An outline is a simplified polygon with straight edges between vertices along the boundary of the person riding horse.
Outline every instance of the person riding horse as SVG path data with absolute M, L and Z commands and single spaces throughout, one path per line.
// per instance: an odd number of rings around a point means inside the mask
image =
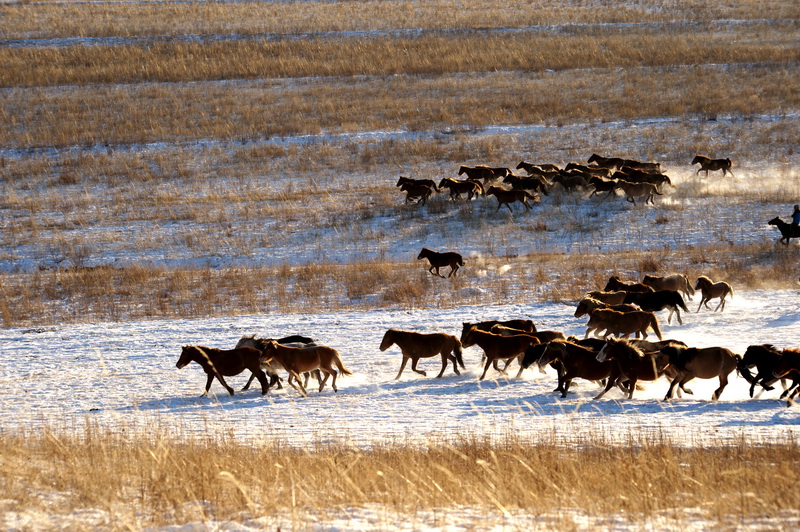
M 792 220 L 791 224 L 794 231 L 797 232 L 800 225 L 800 205 L 795 205 L 793 212 L 791 216 Z

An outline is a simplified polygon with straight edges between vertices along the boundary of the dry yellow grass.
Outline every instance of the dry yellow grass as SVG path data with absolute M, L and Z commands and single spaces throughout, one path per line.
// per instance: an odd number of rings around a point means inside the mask
M 21 515 L 48 515 L 52 527 L 83 528 L 91 524 L 112 530 L 201 521 L 260 520 L 261 526 L 302 528 L 343 510 L 377 503 L 384 511 L 401 513 L 447 507 L 471 508 L 479 515 L 523 512 L 538 515 L 552 525 L 571 518 L 552 509 L 576 508 L 579 514 L 641 522 L 661 515 L 678 526 L 701 519 L 714 527 L 724 527 L 764 517 L 797 519 L 800 494 L 786 487 L 796 484 L 797 443 L 688 448 L 631 434 L 630 446 L 609 446 L 598 440 L 567 447 L 556 442 L 534 443 L 511 438 L 494 443 L 465 437 L 461 443 L 415 447 L 398 444 L 363 450 L 336 444 L 320 445 L 301 450 L 270 441 L 253 446 L 227 440 L 184 438 L 178 441 L 157 436 L 121 436 L 91 431 L 79 437 L 52 434 L 2 435 L 0 484 L 5 487 L 1 510 Z

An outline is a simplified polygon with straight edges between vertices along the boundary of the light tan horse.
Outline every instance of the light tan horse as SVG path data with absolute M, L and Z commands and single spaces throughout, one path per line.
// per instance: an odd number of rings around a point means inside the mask
M 691 165 L 699 164 L 700 166 L 696 173 L 697 176 L 701 171 L 705 171 L 708 178 L 708 171 L 717 171 L 721 170 L 724 178 L 728 172 L 733 178 L 734 176 L 731 170 L 732 166 L 732 162 L 730 158 L 722 159 L 712 159 L 706 156 L 697 154 L 693 159 Z
M 325 374 L 318 391 L 322 391 L 328 378 L 332 376 L 332 387 L 334 391 L 338 391 L 336 386 L 337 370 L 344 375 L 352 375 L 351 371 L 344 367 L 338 352 L 334 349 L 326 346 L 318 346 L 299 348 L 283 346 L 274 341 L 268 341 L 264 348 L 261 362 L 266 365 L 277 364 L 289 373 L 288 383 L 304 396 L 308 396 L 306 390 L 301 380 L 300 374 L 318 369 Z M 297 383 L 299 390 L 295 385 L 293 381 Z
M 622 190 L 626 197 L 627 201 L 631 202 L 635 205 L 635 198 L 640 197 L 638 198 L 645 197 L 645 204 L 649 203 L 654 204 L 654 195 L 662 195 L 657 186 L 651 183 L 633 183 L 620 179 L 619 179 L 615 187 L 616 190 Z
M 425 334 L 416 332 L 393 329 L 389 329 L 385 333 L 379 348 L 383 352 L 395 344 L 401 349 L 403 358 L 400 369 L 395 379 L 399 379 L 408 361 L 412 361 L 411 370 L 426 377 L 426 371 L 416 369 L 419 358 L 429 358 L 441 354 L 441 370 L 435 378 L 441 378 L 446 370 L 448 361 L 452 361 L 454 373 L 459 376 L 458 364 L 465 368 L 462 356 L 462 348 L 460 340 L 454 336 L 443 333 L 437 333 Z
M 733 289 L 731 285 L 726 282 L 713 282 L 708 276 L 700 276 L 697 280 L 695 290 L 700 290 L 702 295 L 700 303 L 697 310 L 698 313 L 703 305 L 710 310 L 708 303 L 711 299 L 719 298 L 720 302 L 714 310 L 716 312 L 717 310 L 724 311 L 725 303 L 725 298 L 729 295 L 733 298 Z
M 610 305 L 599 300 L 589 297 L 584 297 L 579 302 L 573 317 L 579 318 L 598 309 L 610 309 L 625 312 L 641 310 L 639 307 L 631 304 L 622 304 Z
M 482 331 L 473 327 L 464 335 L 463 347 L 469 347 L 477 344 L 484 351 L 486 359 L 483 372 L 479 380 L 483 380 L 490 366 L 497 360 L 508 360 L 516 358 L 520 361 L 520 370 L 515 377 L 519 377 L 524 369 L 521 364 L 521 361 L 526 348 L 539 343 L 538 339 L 532 336 L 528 335 L 501 336 L 490 332 Z
M 662 334 L 659 327 L 657 318 L 654 313 L 640 310 L 627 312 L 621 312 L 610 309 L 597 309 L 591 313 L 585 337 L 588 338 L 590 332 L 595 330 L 595 336 L 600 336 L 599 332 L 605 330 L 604 338 L 612 335 L 628 337 L 632 334 L 637 335 L 641 334 L 643 338 L 647 338 L 647 329 L 652 328 L 658 338 L 662 340 Z
M 664 276 L 657 276 L 645 274 L 641 282 L 657 291 L 662 290 L 669 290 L 683 292 L 690 301 L 695 292 L 686 275 L 676 273 Z
M 620 289 L 622 290 L 610 291 L 591 291 L 586 294 L 586 296 L 600 301 L 609 305 L 616 305 L 623 304 L 628 290 Z

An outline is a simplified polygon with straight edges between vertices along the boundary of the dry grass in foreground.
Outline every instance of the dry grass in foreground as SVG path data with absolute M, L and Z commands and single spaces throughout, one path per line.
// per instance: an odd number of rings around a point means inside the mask
M 496 442 L 469 439 L 454 445 L 432 442 L 426 449 L 392 444 L 364 451 L 344 445 L 321 445 L 302 450 L 271 442 L 254 446 L 208 438 L 173 441 L 158 437 L 126 437 L 89 431 L 82 436 L 63 436 L 51 434 L 2 435 L 0 447 L 0 482 L 5 496 L 0 504 L 4 516 L 47 516 L 43 527 L 124 529 L 192 522 L 258 520 L 259 526 L 302 529 L 350 508 L 373 504 L 400 515 L 436 508 L 446 511 L 448 507 L 475 508 L 479 515 L 506 514 L 520 511 L 542 517 L 550 526 L 577 527 L 559 512 L 568 509 L 579 514 L 637 521 L 662 516 L 677 526 L 688 524 L 688 509 L 714 527 L 735 525 L 764 516 L 797 519 L 792 513 L 800 506 L 800 492 L 789 488 L 797 483 L 798 445 L 794 442 L 770 445 L 742 444 L 707 448 L 688 448 L 631 434 L 630 446 L 610 447 L 600 440 L 568 448 L 554 442 L 533 443 L 512 439 Z

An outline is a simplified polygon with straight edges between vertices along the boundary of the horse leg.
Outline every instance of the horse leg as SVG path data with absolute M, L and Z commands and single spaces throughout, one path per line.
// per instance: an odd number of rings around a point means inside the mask
M 292 386 L 296 390 L 300 392 L 303 397 L 307 397 L 307 392 L 301 381 L 299 374 L 294 371 L 289 371 L 290 374 L 287 380 L 287 383 Z M 293 379 L 297 383 L 297 387 L 293 382 Z
M 403 357 L 403 358 L 400 369 L 395 379 L 395 381 L 399 379 L 409 359 L 408 357 L 404 356 Z
M 665 401 L 673 398 L 673 394 L 675 386 L 678 382 L 682 380 L 683 376 L 679 372 L 673 379 L 670 384 L 670 386 L 664 399 Z M 681 387 L 682 389 L 682 382 Z
M 241 391 L 245 391 L 249 389 L 250 386 L 255 378 L 255 372 L 253 372 L 249 378 L 246 384 L 241 390 Z
M 258 378 L 262 388 L 262 395 L 266 395 L 270 387 L 269 381 L 267 380 L 265 372 L 259 368 L 253 372 L 250 379 L 250 383 L 254 377 Z
M 322 372 L 326 374 L 320 383 L 319 389 L 320 393 L 323 390 L 324 386 L 327 381 L 329 377 L 332 377 L 332 382 L 331 386 L 335 393 L 339 391 L 336 385 L 337 372 L 332 369 L 323 369 Z
M 522 365 L 522 360 L 523 354 L 521 354 L 514 358 L 514 359 L 519 361 L 520 366 L 519 370 L 515 378 L 516 379 L 520 378 L 523 372 L 524 368 Z
M 446 369 L 448 361 L 452 358 L 454 367 L 454 370 L 457 375 L 459 374 L 456 364 L 455 357 L 451 357 L 450 354 L 445 351 L 441 352 L 441 358 L 442 366 L 440 371 L 436 378 L 441 378 L 443 375 Z
M 594 397 L 594 400 L 597 400 L 601 398 L 614 386 L 615 382 L 616 379 L 612 378 L 608 378 L 605 387 L 598 395 Z
M 628 400 L 632 399 L 633 393 L 635 389 L 637 381 L 637 377 L 635 375 L 631 377 L 629 377 L 629 387 Z
M 426 376 L 426 372 L 422 370 L 418 370 L 417 368 L 417 364 L 419 360 L 419 357 L 412 357 L 412 365 L 411 369 L 415 372 L 424 376 Z
M 205 388 L 205 391 L 203 395 L 207 396 L 211 385 L 213 381 L 214 377 L 214 373 L 209 373 L 207 376 L 207 380 Z
M 494 360 L 487 356 L 487 360 L 482 374 L 479 380 L 483 380 L 489 368 L 495 360 Z
M 568 390 L 570 386 L 572 381 L 572 377 L 567 378 L 566 376 L 564 377 L 562 388 L 562 398 L 566 398 L 567 396 Z
M 215 376 L 216 376 L 219 381 L 223 386 L 229 393 L 229 395 L 233 396 L 234 395 L 234 391 L 226 382 L 221 374 L 217 372 Z M 207 392 L 209 388 L 209 386 L 207 386 L 206 391 Z
M 722 295 L 720 303 L 715 310 L 715 313 L 717 310 L 724 311 L 725 303 L 725 295 Z
M 720 396 L 722 392 L 728 383 L 728 375 L 723 373 L 719 376 L 720 386 L 712 395 L 712 400 L 717 401 Z

